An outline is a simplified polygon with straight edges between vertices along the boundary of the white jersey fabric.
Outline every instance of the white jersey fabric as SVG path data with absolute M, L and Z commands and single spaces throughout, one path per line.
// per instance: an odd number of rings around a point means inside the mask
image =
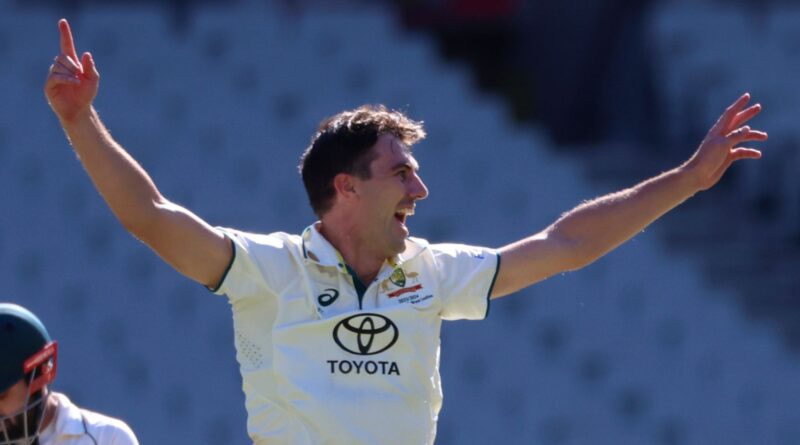
M 234 241 L 234 258 L 216 293 L 227 295 L 232 306 L 236 346 L 248 414 L 248 432 L 256 445 L 269 444 L 415 445 L 433 444 L 442 397 L 439 373 L 440 328 L 442 319 L 482 319 L 488 314 L 488 300 L 501 259 L 492 249 L 453 244 L 429 244 L 421 239 L 407 238 L 405 252 L 385 262 L 374 282 L 362 285 L 335 249 L 319 232 L 317 222 L 299 236 L 280 232 L 267 235 L 251 234 L 229 229 L 221 229 Z
M 77 407 L 64 394 L 54 393 L 50 396 L 55 398 L 57 405 L 56 413 L 53 421 L 40 433 L 39 440 L 40 445 L 139 445 L 135 435 L 126 423 L 120 420 Z

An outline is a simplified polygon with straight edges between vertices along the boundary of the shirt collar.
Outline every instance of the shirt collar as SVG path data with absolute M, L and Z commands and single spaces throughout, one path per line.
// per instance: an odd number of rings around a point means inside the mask
M 344 259 L 338 251 L 318 230 L 322 222 L 318 221 L 306 228 L 302 234 L 302 249 L 305 260 L 327 267 L 335 267 L 344 273 L 348 273 Z M 405 251 L 386 260 L 386 261 L 393 269 L 414 258 L 424 251 L 428 247 L 428 243 L 424 240 L 418 238 L 410 237 L 405 240 Z
M 54 421 L 55 435 L 57 437 L 64 435 L 80 435 L 85 434 L 82 415 L 80 409 L 75 405 L 63 394 L 54 393 L 50 397 L 55 397 L 57 401 L 57 409 Z

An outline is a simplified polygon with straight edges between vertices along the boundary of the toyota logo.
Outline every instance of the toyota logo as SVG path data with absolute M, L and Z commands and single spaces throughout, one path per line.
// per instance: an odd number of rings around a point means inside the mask
M 348 352 L 358 355 L 372 355 L 380 353 L 388 349 L 397 341 L 399 334 L 397 327 L 388 317 L 373 313 L 365 313 L 351 316 L 340 321 L 333 329 L 333 339 L 339 347 Z

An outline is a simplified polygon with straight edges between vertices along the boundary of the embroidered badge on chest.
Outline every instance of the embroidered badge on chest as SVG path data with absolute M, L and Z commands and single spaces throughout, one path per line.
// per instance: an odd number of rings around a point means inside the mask
M 402 268 L 396 268 L 393 272 L 389 278 L 390 282 L 396 286 L 400 287 L 404 287 L 406 283 L 406 277 L 405 273 Z
M 411 271 L 405 272 L 402 268 L 398 267 L 393 272 L 388 279 L 385 279 L 380 285 L 381 292 L 385 293 L 390 300 L 395 300 L 399 303 L 417 303 L 420 299 L 418 292 L 424 288 L 419 279 L 419 273 Z M 433 296 L 427 296 L 423 299 L 427 300 Z M 404 294 L 412 294 L 401 298 Z

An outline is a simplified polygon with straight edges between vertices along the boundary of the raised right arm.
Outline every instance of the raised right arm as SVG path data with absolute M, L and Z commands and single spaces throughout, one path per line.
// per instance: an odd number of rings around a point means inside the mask
M 63 18 L 59 23 L 61 52 L 51 67 L 45 86 L 45 94 L 50 105 L 57 116 L 73 148 L 97 189 L 126 230 L 145 243 L 179 272 L 200 283 L 210 287 L 217 286 L 232 257 L 231 244 L 222 233 L 186 209 L 167 200 L 159 191 L 147 173 L 111 136 L 92 106 L 99 84 L 99 75 L 91 54 L 85 53 L 78 59 L 69 25 Z

